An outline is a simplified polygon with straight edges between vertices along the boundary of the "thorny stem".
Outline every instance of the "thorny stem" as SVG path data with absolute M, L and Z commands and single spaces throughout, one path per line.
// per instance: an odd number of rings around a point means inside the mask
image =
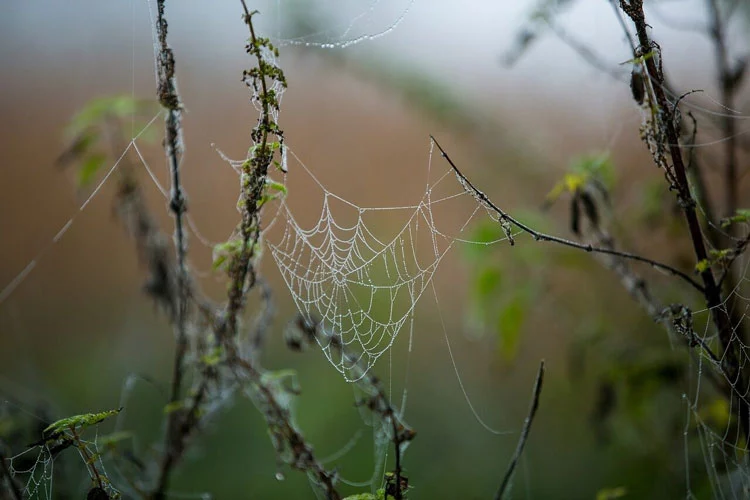
M 180 397 L 184 372 L 183 365 L 188 346 L 186 327 L 187 305 L 189 290 L 186 259 L 187 247 L 187 237 L 184 226 L 184 214 L 188 210 L 181 183 L 179 158 L 181 147 L 181 106 L 175 83 L 175 62 L 173 53 L 167 42 L 168 25 L 164 13 L 166 0 L 157 0 L 157 19 L 156 26 L 159 49 L 157 64 L 159 79 L 157 86 L 157 95 L 161 104 L 167 111 L 165 127 L 166 134 L 164 146 L 172 181 L 170 208 L 175 220 L 174 242 L 176 247 L 177 263 L 178 269 L 175 320 L 176 344 L 169 404 L 175 403 Z M 170 473 L 177 458 L 175 447 L 176 432 L 182 413 L 177 410 L 169 414 L 165 438 L 165 447 L 159 476 L 154 495 L 156 499 L 162 498 L 169 482 Z
M 540 395 L 542 390 L 545 367 L 545 362 L 542 360 L 539 367 L 535 381 L 530 406 L 513 456 L 507 468 L 500 486 L 495 496 L 495 500 L 500 500 L 503 496 L 509 485 L 515 468 L 520 458 L 531 430 L 531 426 L 535 417 L 538 408 Z
M 460 170 L 433 136 L 430 137 L 451 167 L 461 183 L 469 193 L 475 196 L 482 205 L 496 213 L 501 221 L 507 221 L 531 236 L 537 241 L 551 242 L 585 251 L 611 255 L 648 264 L 655 268 L 663 270 L 686 281 L 697 290 L 703 293 L 704 288 L 685 273 L 671 266 L 639 255 L 607 248 L 595 247 L 590 244 L 582 244 L 571 240 L 542 233 L 517 220 L 494 204 L 483 192 L 476 188 Z
M 655 99 L 654 105 L 658 114 L 662 117 L 657 126 L 663 127 L 673 165 L 674 177 L 679 199 L 683 209 L 697 261 L 707 260 L 708 254 L 695 208 L 695 201 L 692 197 L 684 163 L 681 154 L 678 135 L 672 120 L 664 118 L 671 115 L 669 102 L 662 87 L 663 79 L 654 57 L 644 57 L 644 63 L 652 86 Z M 731 341 L 734 333 L 730 316 L 723 303 L 721 289 L 718 285 L 711 269 L 708 267 L 700 273 L 704 284 L 703 293 L 718 331 L 722 349 L 726 354 L 724 358 L 725 368 L 730 378 L 728 382 L 736 388 L 737 392 L 744 396 L 739 398 L 738 411 L 741 426 L 747 442 L 750 438 L 750 406 L 744 398 L 747 383 L 746 378 L 740 367 L 736 345 Z M 647 25 L 643 8 L 643 0 L 620 0 L 621 9 L 630 17 L 634 24 L 638 41 L 642 50 L 651 50 L 652 44 L 647 31 Z

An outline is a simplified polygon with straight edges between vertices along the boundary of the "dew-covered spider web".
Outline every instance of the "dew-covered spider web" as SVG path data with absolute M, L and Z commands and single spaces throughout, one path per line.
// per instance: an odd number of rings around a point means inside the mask
M 396 170 L 424 176 L 424 181 L 397 203 L 377 207 L 331 187 L 359 176 L 356 165 L 332 178 L 320 165 L 306 164 L 294 148 L 295 138 L 292 134 L 282 149 L 282 168 L 271 175 L 289 191 L 267 206 L 264 216 L 265 257 L 274 263 L 297 310 L 308 320 L 336 333 L 354 358 L 342 356 L 340 350 L 316 337 L 329 363 L 349 382 L 355 381 L 375 365 L 390 354 L 396 342 L 403 341 L 411 347 L 416 325 L 426 301 L 447 342 L 447 329 L 434 283 L 438 271 L 457 246 L 507 244 L 510 237 L 522 245 L 541 245 L 514 228 L 507 237 L 496 213 L 456 176 L 428 138 L 413 146 L 424 153 L 421 163 L 406 162 Z M 691 372 L 683 394 L 684 454 L 673 459 L 684 462 L 685 489 L 687 498 L 747 498 L 750 494 L 750 468 L 747 445 L 735 410 L 740 401 L 750 401 L 748 389 L 726 371 L 729 349 L 737 352 L 740 372 L 750 367 L 750 259 L 745 252 L 749 231 L 747 223 L 737 223 L 732 230 L 717 227 L 727 246 L 716 246 L 706 238 L 705 244 L 718 254 L 734 247 L 740 255 L 724 268 L 728 254 L 717 260 L 715 272 L 734 284 L 719 308 L 729 316 L 733 332 L 728 347 L 719 337 L 709 309 L 694 297 L 684 300 L 686 307 L 673 309 L 668 316 L 676 332 L 686 339 L 697 356 L 690 357 L 684 344 L 670 337 L 674 351 L 684 353 Z M 374 0 L 347 3 L 329 2 L 321 11 L 336 11 L 334 27 L 317 23 L 314 13 L 279 0 L 270 2 L 277 10 L 269 14 L 286 20 L 275 22 L 275 42 L 279 47 L 298 46 L 326 49 L 341 49 L 385 36 L 399 28 L 412 11 L 416 0 L 393 2 Z M 71 228 L 79 214 L 85 212 L 124 161 L 131 161 L 143 170 L 166 201 L 170 196 L 165 174 L 154 167 L 164 153 L 149 155 L 144 138 L 161 127 L 161 114 L 149 114 L 134 125 L 117 157 L 110 161 L 74 215 L 63 222 L 56 233 L 11 281 L 0 284 L 0 308 Z M 20 479 L 26 497 L 54 498 L 55 453 L 42 444 L 13 455 L 9 461 L 11 474 Z M 690 97 L 681 104 L 701 118 L 730 116 L 744 124 L 750 116 Z M 501 237 L 474 242 L 470 231 L 475 223 L 482 220 L 496 226 Z M 458 147 L 450 154 L 478 186 L 483 186 L 481 170 L 463 157 Z M 400 190 L 401 178 L 389 170 L 386 181 L 374 183 L 370 189 L 384 194 Z M 701 136 L 685 150 L 723 145 L 728 137 Z M 213 247 L 190 215 L 191 245 Z M 383 450 L 388 446 L 387 431 L 375 429 L 375 441 L 382 454 L 376 459 L 384 467 Z M 459 377 L 458 379 L 471 411 L 485 429 L 491 429 L 477 414 Z M 100 456 L 97 440 L 85 442 L 90 457 Z M 487 187 L 488 196 L 505 210 L 505 201 Z M 727 385 L 736 389 L 730 401 L 722 396 L 721 388 Z M 710 490 L 697 488 L 706 474 L 710 480 Z M 208 269 L 210 262 L 191 262 L 195 269 Z M 244 159 L 235 162 L 220 154 L 236 171 Z M 268 64 L 278 63 L 270 52 L 265 54 Z M 459 370 L 451 352 L 451 362 L 458 377 Z M 379 482 L 377 469 L 369 484 Z M 280 100 L 285 89 L 275 87 Z M 145 2 L 153 15 L 153 2 Z M 283 110 L 279 124 L 284 128 Z M 554 234 L 568 235 L 561 229 Z M 217 149 L 223 146 L 217 137 Z
M 282 235 L 278 241 L 268 241 L 268 247 L 300 312 L 313 322 L 316 318 L 341 336 L 343 343 L 361 354 L 356 363 L 364 363 L 368 369 L 391 347 L 401 330 L 411 328 L 417 303 L 427 289 L 441 261 L 455 241 L 455 237 L 442 231 L 433 213 L 434 207 L 451 202 L 465 193 L 433 198 L 433 186 L 428 186 L 421 199 L 414 205 L 395 207 L 361 207 L 329 191 L 306 169 L 322 193 L 322 201 L 318 220 L 308 226 L 301 225 L 285 201 L 281 201 Z M 321 345 L 330 362 L 345 376 L 351 368 L 345 359 L 335 355 L 328 345 Z M 398 227 L 391 235 L 375 226 L 379 218 L 395 223 Z M 465 228 L 466 220 L 457 233 Z

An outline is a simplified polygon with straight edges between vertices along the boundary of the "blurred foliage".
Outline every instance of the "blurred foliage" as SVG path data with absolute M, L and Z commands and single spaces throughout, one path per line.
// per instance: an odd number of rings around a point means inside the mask
M 549 24 L 555 20 L 560 14 L 571 8 L 576 0 L 537 0 L 527 17 L 527 21 L 517 34 L 512 48 L 507 51 L 503 59 L 504 63 L 509 66 L 514 65 L 539 38 L 549 30 Z
M 143 116 L 153 117 L 159 110 L 157 102 L 134 99 L 126 94 L 93 99 L 80 111 L 74 116 L 66 130 L 68 146 L 58 159 L 58 164 L 65 167 L 73 163 L 77 165 L 76 174 L 78 188 L 85 188 L 95 180 L 107 161 L 111 160 L 112 152 L 103 148 L 116 144 L 124 146 L 132 139 L 125 132 L 123 124 L 131 121 L 133 132 L 144 130 L 139 139 L 152 143 L 155 139 L 154 130 L 150 128 L 143 130 L 148 123 Z
M 495 221 L 485 221 L 473 229 L 470 239 L 476 243 L 464 247 L 466 261 L 471 265 L 470 276 L 471 288 L 468 320 L 471 333 L 480 338 L 490 331 L 494 335 L 499 355 L 507 362 L 513 361 L 518 353 L 524 324 L 533 307 L 546 285 L 546 276 L 542 271 L 548 266 L 554 257 L 536 245 L 522 245 L 514 248 L 511 259 L 502 259 L 498 247 L 487 244 L 505 238 L 505 233 L 500 223 Z M 544 225 L 543 220 L 534 213 L 519 214 L 519 219 L 539 227 Z

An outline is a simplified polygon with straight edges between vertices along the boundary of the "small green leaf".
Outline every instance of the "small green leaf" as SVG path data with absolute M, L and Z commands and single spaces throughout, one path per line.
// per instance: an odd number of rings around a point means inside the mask
M 185 403 L 181 400 L 176 400 L 178 401 L 173 401 L 164 406 L 164 414 L 170 414 L 183 408 Z
M 477 277 L 475 281 L 475 290 L 478 300 L 485 300 L 492 297 L 500 288 L 502 283 L 502 270 L 496 267 L 489 267 L 482 270 Z
M 702 259 L 696 263 L 695 268 L 698 273 L 702 273 L 709 269 L 711 265 L 710 261 L 707 259 Z
M 497 328 L 499 353 L 507 361 L 513 360 L 517 354 L 520 341 L 521 328 L 525 320 L 528 308 L 528 302 L 523 295 L 515 295 L 501 310 L 498 319 Z
M 726 228 L 732 224 L 739 223 L 745 223 L 750 222 L 750 209 L 738 209 L 734 216 L 722 219 L 721 224 L 722 228 Z
M 112 448 L 116 447 L 118 443 L 128 440 L 133 438 L 133 433 L 128 431 L 117 431 L 103 436 L 99 436 L 97 442 L 99 446 L 106 448 Z
M 266 187 L 273 190 L 277 191 L 285 195 L 288 193 L 287 188 L 284 184 L 273 180 L 269 178 L 266 178 Z
M 622 487 L 609 488 L 605 488 L 598 491 L 596 495 L 596 500 L 613 500 L 621 498 L 627 495 L 627 488 L 620 486 Z
M 49 425 L 43 432 L 45 434 L 55 434 L 71 428 L 85 428 L 99 423 L 106 419 L 119 413 L 123 408 L 97 413 L 92 413 L 77 415 L 61 419 Z
M 83 161 L 77 172 L 77 183 L 79 187 L 85 187 L 93 181 L 96 175 L 104 165 L 106 160 L 106 155 L 99 153 L 94 153 L 87 156 Z
M 209 366 L 214 366 L 218 364 L 222 361 L 222 358 L 224 350 L 220 347 L 217 346 L 210 352 L 206 354 L 201 357 L 201 361 L 204 365 Z

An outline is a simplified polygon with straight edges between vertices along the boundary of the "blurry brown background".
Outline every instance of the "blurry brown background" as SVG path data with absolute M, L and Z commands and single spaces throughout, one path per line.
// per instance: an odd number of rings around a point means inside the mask
M 112 215 L 112 183 L 107 184 L 84 212 L 76 213 L 89 192 L 77 193 L 73 173 L 56 168 L 55 160 L 65 147 L 64 126 L 91 98 L 123 93 L 149 99 L 155 92 L 148 4 L 136 2 L 6 2 L 0 15 L 0 288 L 46 248 L 35 269 L 0 307 L 0 391 L 29 413 L 46 404 L 56 417 L 119 406 L 126 375 L 134 372 L 157 382 L 139 382 L 126 406 L 125 427 L 137 429 L 143 450 L 160 433 L 162 397 L 171 367 L 172 333 L 165 319 L 141 293 L 142 277 L 131 243 Z M 640 180 L 655 174 L 638 132 L 640 117 L 626 86 L 589 67 L 552 35 L 541 41 L 512 69 L 500 63 L 529 7 L 530 2 L 416 2 L 392 34 L 342 50 L 299 46 L 282 47 L 281 63 L 289 82 L 280 119 L 290 146 L 329 189 L 364 206 L 413 204 L 423 195 L 431 134 L 435 135 L 477 184 L 503 208 L 538 212 L 544 197 L 575 155 L 611 149 L 617 168 L 616 204 L 629 221 L 637 219 Z M 419 433 L 405 457 L 414 498 L 485 498 L 493 493 L 516 443 L 539 358 L 546 358 L 549 372 L 538 420 L 515 481 L 514 498 L 593 498 L 602 487 L 626 486 L 634 499 L 673 494 L 684 486 L 647 458 L 595 442 L 588 424 L 594 394 L 590 381 L 572 383 L 568 373 L 568 344 L 597 317 L 610 319 L 612 335 L 639 335 L 664 348 L 668 340 L 625 295 L 616 280 L 586 258 L 571 257 L 571 268 L 540 268 L 534 272 L 551 276 L 523 328 L 519 353 L 512 361 L 499 356 L 493 335 L 468 335 L 469 264 L 459 248 L 441 266 L 435 279 L 442 314 L 464 386 L 481 418 L 508 435 L 492 436 L 477 423 L 459 387 L 430 294 L 417 307 L 406 419 Z M 180 92 L 186 107 L 184 176 L 193 218 L 210 241 L 223 241 L 236 223 L 237 178 L 210 144 L 236 159 L 243 156 L 256 115 L 239 75 L 250 64 L 242 48 L 246 37 L 238 2 L 181 1 L 169 4 L 170 39 L 175 51 Z M 205 434 L 179 472 L 175 491 L 212 493 L 215 498 L 308 498 L 313 496 L 303 476 L 287 470 L 285 482 L 275 481 L 275 457 L 258 412 L 245 402 L 238 402 Z M 291 299 L 269 255 L 263 269 L 274 290 L 279 312 L 263 363 L 270 368 L 290 367 L 299 370 L 303 392 L 297 407 L 300 426 L 323 458 L 341 448 L 358 432 L 364 433 L 352 450 L 337 462 L 343 478 L 366 481 L 372 470 L 372 440 L 353 405 L 351 390 L 316 351 L 297 356 L 285 352 L 281 332 L 294 311 Z M 306 40 L 330 41 L 370 2 L 345 7 L 329 2 L 261 2 L 261 31 L 289 38 L 294 28 L 278 20 L 307 20 L 313 11 L 328 31 Z M 688 88 L 711 88 L 709 49 L 703 38 L 677 32 L 654 20 L 654 35 L 662 44 L 668 70 Z M 630 58 L 607 2 L 583 1 L 562 19 L 585 41 L 592 42 L 613 66 Z M 406 361 L 407 331 L 395 344 L 390 368 L 387 358 L 377 368 L 400 396 Z M 410 2 L 390 0 L 355 28 L 366 34 L 385 28 Z M 632 247 L 665 258 L 679 258 L 680 245 L 658 237 L 646 242 L 634 237 Z M 291 206 L 318 212 L 319 192 L 290 190 Z M 191 263 L 201 272 L 210 270 L 210 250 L 191 238 Z M 143 148 L 147 160 L 166 186 L 166 168 L 157 143 Z M 171 227 L 164 200 L 150 184 L 151 205 L 168 233 Z M 548 229 L 567 236 L 564 205 L 548 213 Z M 49 247 L 50 240 L 73 214 L 76 221 L 58 244 Z M 502 244 L 492 257 L 513 262 L 515 249 Z M 218 298 L 224 284 L 208 276 L 202 285 Z M 676 13 L 700 18 L 696 1 Z

